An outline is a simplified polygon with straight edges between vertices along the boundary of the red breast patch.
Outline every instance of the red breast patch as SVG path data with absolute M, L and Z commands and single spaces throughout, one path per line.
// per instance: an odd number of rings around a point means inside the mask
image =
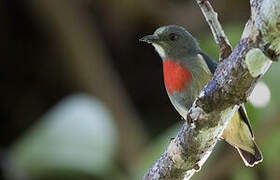
M 165 86 L 166 86 L 168 94 L 172 95 L 173 93 L 173 91 L 181 91 L 188 87 L 188 84 L 190 84 L 192 77 L 190 71 L 186 68 L 178 63 L 172 60 L 171 60 L 168 59 L 163 61 L 163 69 Z

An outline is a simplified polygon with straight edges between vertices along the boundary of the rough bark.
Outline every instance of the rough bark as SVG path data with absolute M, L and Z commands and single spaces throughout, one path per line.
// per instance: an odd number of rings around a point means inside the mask
M 170 179 L 174 180 L 185 179 L 190 179 L 195 172 L 199 171 L 201 167 L 209 156 L 227 124 L 230 119 L 240 104 L 246 102 L 256 83 L 260 79 L 270 66 L 272 61 L 277 61 L 280 57 L 280 0 L 250 0 L 251 10 L 251 16 L 246 25 L 242 36 L 239 42 L 231 54 L 227 57 L 227 53 L 222 50 L 220 58 L 228 57 L 221 61 L 212 79 L 201 92 L 188 113 L 187 120 L 175 138 L 171 141 L 166 150 L 142 178 L 145 180 Z M 224 41 L 222 40 L 217 32 L 211 28 L 217 43 Z M 207 1 L 204 0 L 196 0 L 200 6 Z M 208 22 L 211 17 L 206 13 L 204 13 Z M 225 39 L 223 40 L 229 45 L 226 49 L 230 47 L 229 42 Z

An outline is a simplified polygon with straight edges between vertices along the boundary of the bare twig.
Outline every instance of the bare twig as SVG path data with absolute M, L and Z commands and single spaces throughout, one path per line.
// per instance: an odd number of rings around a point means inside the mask
M 150 180 L 164 179 L 169 180 L 190 179 L 195 172 L 199 170 L 209 156 L 227 124 L 239 105 L 245 102 L 253 89 L 256 83 L 263 75 L 271 65 L 271 59 L 276 60 L 280 59 L 280 32 L 278 26 L 280 23 L 280 4 L 279 0 L 251 0 L 251 17 L 247 23 L 241 39 L 232 53 L 218 65 L 217 69 L 212 79 L 201 92 L 188 113 L 187 117 L 188 121 L 183 126 L 174 140 L 172 140 L 166 150 L 144 176 L 143 179 Z
M 214 10 L 208 0 L 196 0 L 196 1 L 201 9 L 201 10 L 211 29 L 213 35 L 216 42 L 219 46 L 219 51 L 220 51 L 219 55 L 219 59 L 222 60 L 226 58 L 231 54 L 232 50 L 232 48 L 228 39 L 224 32 L 224 31 L 218 19 L 218 15 Z

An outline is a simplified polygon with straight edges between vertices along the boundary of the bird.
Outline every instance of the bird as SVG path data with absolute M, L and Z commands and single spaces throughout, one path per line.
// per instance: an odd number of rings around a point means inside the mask
M 211 79 L 217 67 L 217 62 L 211 57 L 202 51 L 197 41 L 184 27 L 177 25 L 168 25 L 160 27 L 151 35 L 147 35 L 140 39 L 139 40 L 153 45 L 156 51 L 162 59 L 164 82 L 167 93 L 172 104 L 180 115 L 186 120 L 187 116 L 188 110 L 192 105 L 194 101 L 198 96 L 200 92 Z M 222 133 L 222 139 L 237 149 L 246 166 L 252 167 L 262 161 L 263 157 L 258 147 L 255 142 L 253 132 L 244 105 L 242 104 L 233 116 Z

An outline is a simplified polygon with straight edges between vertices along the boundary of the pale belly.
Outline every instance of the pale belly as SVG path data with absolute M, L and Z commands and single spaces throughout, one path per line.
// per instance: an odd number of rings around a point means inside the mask
M 192 82 L 190 86 L 185 90 L 180 92 L 176 91 L 174 91 L 172 97 L 170 94 L 169 97 L 171 101 L 171 102 L 179 114 L 185 119 L 186 119 L 186 116 L 189 109 L 192 105 L 195 100 L 198 96 L 200 92 L 210 80 L 212 76 L 212 74 L 210 74 L 207 72 L 200 72 L 200 74 L 196 77 L 194 77 Z
M 198 96 L 199 91 L 195 92 L 193 89 L 192 92 L 188 91 L 184 92 L 174 92 L 173 96 L 169 96 L 171 102 L 179 114 L 185 119 L 186 119 L 186 117 L 188 110 L 192 105 L 192 104 L 197 96 Z

